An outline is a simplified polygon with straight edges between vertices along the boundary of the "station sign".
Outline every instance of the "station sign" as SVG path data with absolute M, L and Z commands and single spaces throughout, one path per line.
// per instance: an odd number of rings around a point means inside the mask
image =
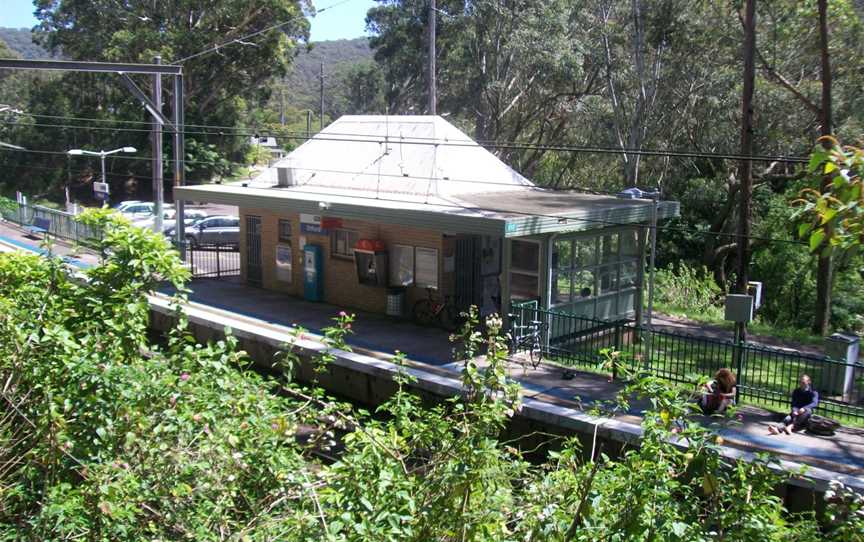
M 300 229 L 302 233 L 317 235 L 325 235 L 329 233 L 322 225 L 322 218 L 320 215 L 304 214 L 300 213 Z
M 102 182 L 93 182 L 93 187 L 94 193 L 100 193 L 109 194 L 110 192 L 108 183 Z

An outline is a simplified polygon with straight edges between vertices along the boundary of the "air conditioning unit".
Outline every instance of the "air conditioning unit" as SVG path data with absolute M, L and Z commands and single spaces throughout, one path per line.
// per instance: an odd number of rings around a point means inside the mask
M 277 167 L 277 187 L 293 187 L 299 185 L 294 168 L 288 167 Z

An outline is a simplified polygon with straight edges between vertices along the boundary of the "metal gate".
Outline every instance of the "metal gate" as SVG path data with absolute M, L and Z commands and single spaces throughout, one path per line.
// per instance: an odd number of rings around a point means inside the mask
M 465 311 L 472 305 L 480 305 L 481 290 L 480 267 L 479 251 L 480 239 L 476 236 L 465 236 L 457 238 L 456 242 L 455 267 L 455 303 L 457 311 Z
M 261 218 L 257 216 L 246 216 L 246 270 L 247 282 L 254 285 L 261 285 L 262 281 L 262 258 L 261 235 Z

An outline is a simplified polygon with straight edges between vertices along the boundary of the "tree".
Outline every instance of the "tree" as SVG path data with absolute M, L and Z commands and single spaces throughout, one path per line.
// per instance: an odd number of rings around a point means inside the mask
M 190 125 L 240 126 L 248 110 L 268 99 L 270 78 L 284 75 L 300 41 L 308 39 L 308 25 L 299 0 L 263 0 L 259 2 L 188 0 L 176 2 L 132 2 L 61 0 L 35 0 L 39 24 L 34 37 L 49 50 L 77 60 L 152 63 L 154 55 L 161 55 L 164 63 L 171 63 L 283 21 L 287 24 L 244 41 L 183 62 L 184 71 L 186 124 Z M 151 148 L 147 125 L 133 124 L 151 119 L 114 75 L 72 73 L 32 84 L 26 109 L 31 114 L 98 119 L 92 122 L 40 118 L 38 127 L 21 127 L 24 147 L 61 153 L 60 159 L 47 155 L 2 156 L 4 169 L 38 167 L 43 169 L 49 189 L 66 177 L 67 162 L 61 155 L 70 147 L 108 148 L 119 140 L 140 150 L 138 157 L 146 157 Z M 149 189 L 150 161 L 126 157 L 109 160 L 109 176 L 115 194 L 140 190 L 139 184 Z M 248 137 L 216 132 L 203 134 L 201 129 L 188 128 L 187 140 L 197 140 L 199 150 L 214 145 L 222 160 L 243 163 Z M 209 181 L 221 164 L 208 167 L 206 154 L 191 156 L 197 163 L 189 179 Z M 67 164 L 77 178 L 89 179 L 88 162 L 78 159 Z M 172 84 L 164 82 L 165 113 L 170 113 L 173 96 Z M 147 91 L 152 85 L 152 77 L 136 76 L 138 85 Z M 32 186 L 26 175 L 12 175 L 10 180 Z M 171 141 L 163 149 L 167 157 L 172 156 Z M 170 160 L 165 161 L 167 170 L 171 170 Z
M 832 137 L 825 137 L 813 150 L 808 167 L 810 187 L 803 189 L 795 203 L 800 206 L 796 216 L 799 221 L 798 234 L 807 241 L 811 251 L 818 256 L 864 248 L 864 149 L 853 147 L 845 147 Z

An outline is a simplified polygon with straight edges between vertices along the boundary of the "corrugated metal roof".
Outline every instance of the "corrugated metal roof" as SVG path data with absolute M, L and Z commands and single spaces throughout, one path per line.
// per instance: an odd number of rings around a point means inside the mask
M 277 182 L 276 167 L 292 168 L 302 187 L 316 190 L 329 189 L 367 192 L 373 195 L 397 194 L 419 202 L 489 189 L 499 191 L 518 189 L 534 185 L 440 116 L 343 116 L 252 180 L 251 186 L 271 186 Z
M 176 187 L 173 194 L 180 199 L 267 209 L 279 212 L 301 212 L 411 226 L 452 233 L 470 233 L 513 237 L 551 232 L 577 231 L 621 224 L 645 223 L 650 220 L 652 202 L 645 200 L 628 200 L 582 193 L 545 190 L 538 188 L 440 117 L 424 116 L 347 116 L 341 118 L 248 183 Z M 300 186 L 276 187 L 278 166 L 293 167 Z M 659 219 L 678 216 L 678 203 L 662 202 L 658 210 Z

